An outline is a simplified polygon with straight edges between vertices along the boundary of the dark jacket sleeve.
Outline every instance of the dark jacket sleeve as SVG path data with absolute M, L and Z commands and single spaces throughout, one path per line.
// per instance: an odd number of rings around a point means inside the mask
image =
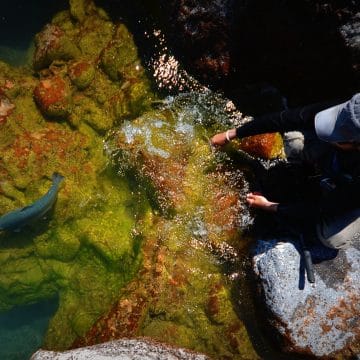
M 327 108 L 338 104 L 338 101 L 334 101 L 330 102 L 327 102 L 315 104 L 293 109 L 285 110 L 278 112 L 255 117 L 253 120 L 237 128 L 236 131 L 237 137 L 241 138 L 253 135 L 276 132 L 281 132 L 281 133 L 293 130 L 312 129 L 314 128 L 314 118 L 317 113 Z

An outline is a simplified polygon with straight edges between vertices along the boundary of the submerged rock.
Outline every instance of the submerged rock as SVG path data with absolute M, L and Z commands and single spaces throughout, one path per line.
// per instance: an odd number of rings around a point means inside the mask
M 106 147 L 118 171 L 136 180 L 141 191 L 145 192 L 154 211 L 143 224 L 141 231 L 143 238 L 143 266 L 136 277 L 123 289 L 122 296 L 109 312 L 98 321 L 86 335 L 74 342 L 73 348 L 124 337 L 148 336 L 154 339 L 208 354 L 215 357 L 242 358 L 258 359 L 243 323 L 238 317 L 233 307 L 228 278 L 223 274 L 222 267 L 231 266 L 237 267 L 238 255 L 247 245 L 247 239 L 242 238 L 239 226 L 246 214 L 241 197 L 241 190 L 245 185 L 240 171 L 231 171 L 217 164 L 216 157 L 205 138 L 206 130 L 201 121 L 211 121 L 211 117 L 226 118 L 225 113 L 214 109 L 215 96 L 208 94 L 184 94 L 166 103 L 159 109 L 147 113 L 111 132 L 107 140 Z
M 99 66 L 99 55 L 116 35 L 115 26 L 101 9 L 97 8 L 92 1 L 71 0 L 70 9 L 57 14 L 36 38 L 36 51 L 34 57 L 34 69 L 12 67 L 0 61 L 0 214 L 28 205 L 45 193 L 50 185 L 51 174 L 59 171 L 65 178 L 52 211 L 43 219 L 31 224 L 18 233 L 4 232 L 0 233 L 0 312 L 18 305 L 32 303 L 51 298 L 59 298 L 59 307 L 50 322 L 43 346 L 55 350 L 65 349 L 79 336 L 84 335 L 96 320 L 117 300 L 120 290 L 136 273 L 141 263 L 140 238 L 137 234 L 137 223 L 149 210 L 148 204 L 134 201 L 129 185 L 125 179 L 117 177 L 107 168 L 108 160 L 103 151 L 103 135 L 125 114 L 131 118 L 140 111 L 137 101 L 142 98 L 141 109 L 147 108 L 153 96 L 144 73 L 136 72 L 126 86 L 109 78 Z M 120 114 L 112 111 L 115 97 L 119 106 L 127 111 Z M 135 48 L 132 37 L 119 39 L 130 43 L 123 48 Z M 128 55 L 134 61 L 134 52 Z
M 34 94 L 35 100 L 44 115 L 52 117 L 57 117 L 66 118 L 70 114 L 71 110 L 72 101 L 71 100 L 71 91 L 70 84 L 64 79 L 60 75 L 56 75 L 45 79 L 41 80 L 34 90 Z
M 81 54 L 80 50 L 73 41 L 73 39 L 69 38 L 63 30 L 58 26 L 49 24 L 36 36 L 36 50 L 34 56 L 34 68 L 38 70 L 42 69 L 48 66 L 55 60 L 68 60 L 79 57 Z
M 128 339 L 113 341 L 89 347 L 81 348 L 63 352 L 62 353 L 42 350 L 37 351 L 31 358 L 31 360 L 83 360 L 87 359 L 98 360 L 106 359 L 139 360 L 150 360 L 154 359 L 161 360 L 206 360 L 210 358 L 205 355 L 198 354 L 185 349 L 172 347 L 168 345 L 155 342 L 148 339 L 140 339 Z
M 360 334 L 359 330 L 360 306 L 360 253 L 358 245 L 345 250 L 336 251 L 317 244 L 310 248 L 314 264 L 315 274 L 315 284 L 311 284 L 307 281 L 297 242 L 290 239 L 282 239 L 278 242 L 274 240 L 265 241 L 261 240 L 257 244 L 253 261 L 254 270 L 258 281 L 258 286 L 269 315 L 268 319 L 271 325 L 276 331 L 280 342 L 284 351 L 294 354 L 304 354 L 314 356 L 318 358 L 335 358 L 339 356 L 345 359 L 350 359 L 360 353 Z

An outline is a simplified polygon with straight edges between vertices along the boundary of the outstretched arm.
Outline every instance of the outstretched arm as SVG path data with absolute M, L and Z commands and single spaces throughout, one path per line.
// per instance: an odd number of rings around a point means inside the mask
M 231 129 L 225 132 L 219 133 L 212 137 L 211 142 L 214 146 L 222 146 L 236 137 L 241 138 L 254 135 L 267 133 L 278 132 L 282 133 L 293 130 L 310 129 L 314 129 L 314 118 L 317 113 L 331 106 L 336 105 L 339 101 L 328 102 L 315 104 L 293 109 L 283 110 L 283 111 L 254 117 L 254 119 L 236 128 Z
M 268 199 L 261 195 L 256 193 L 248 193 L 246 199 L 250 207 L 258 208 L 266 211 L 273 212 L 277 212 L 279 203 L 269 201 Z

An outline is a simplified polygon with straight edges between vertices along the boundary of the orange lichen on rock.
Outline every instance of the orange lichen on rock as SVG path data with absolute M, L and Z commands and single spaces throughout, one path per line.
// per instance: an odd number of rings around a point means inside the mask
M 64 117 L 68 116 L 70 111 L 71 105 L 71 89 L 69 83 L 59 75 L 54 75 L 54 76 L 41 80 L 34 90 L 34 94 L 35 100 L 43 114 L 48 116 L 59 117 Z
M 87 143 L 84 135 L 72 132 L 56 124 L 48 124 L 43 130 L 35 132 L 28 132 L 18 136 L 12 145 L 3 150 L 4 158 L 5 163 L 9 162 L 14 164 L 20 169 L 33 169 L 40 173 L 43 168 L 53 165 L 54 171 L 57 167 L 62 168 L 66 173 L 66 168 L 74 169 L 74 165 L 80 172 L 79 165 L 86 161 L 86 154 L 82 149 L 81 144 Z M 80 170 L 84 171 L 85 167 Z
M 249 137 L 245 138 L 241 140 L 239 145 L 240 149 L 248 153 L 253 156 L 262 158 L 267 159 L 272 159 L 281 156 L 282 152 L 282 139 L 280 133 L 270 133 L 266 134 L 262 134 Z

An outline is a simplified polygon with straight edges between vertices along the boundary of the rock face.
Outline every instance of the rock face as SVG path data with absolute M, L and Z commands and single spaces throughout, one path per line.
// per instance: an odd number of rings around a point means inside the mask
M 297 243 L 285 238 L 283 243 L 272 240 L 258 242 L 253 260 L 254 271 L 259 282 L 259 288 L 270 315 L 269 320 L 281 339 L 282 346 L 285 351 L 327 358 L 341 354 L 342 358 L 351 358 L 360 352 L 360 324 L 359 320 L 360 312 L 360 256 L 359 245 L 338 252 L 315 244 L 311 249 L 315 270 L 315 285 L 308 283 L 302 266 Z
M 126 340 L 121 340 L 109 342 L 89 347 L 76 349 L 69 351 L 61 352 L 63 353 L 41 350 L 37 351 L 31 358 L 31 360 L 84 360 L 88 359 L 95 360 L 111 359 L 132 360 L 136 359 L 147 360 L 157 359 L 158 360 L 205 360 L 210 359 L 205 355 L 197 354 L 181 348 L 175 348 L 148 340 L 144 339 L 124 339 Z

